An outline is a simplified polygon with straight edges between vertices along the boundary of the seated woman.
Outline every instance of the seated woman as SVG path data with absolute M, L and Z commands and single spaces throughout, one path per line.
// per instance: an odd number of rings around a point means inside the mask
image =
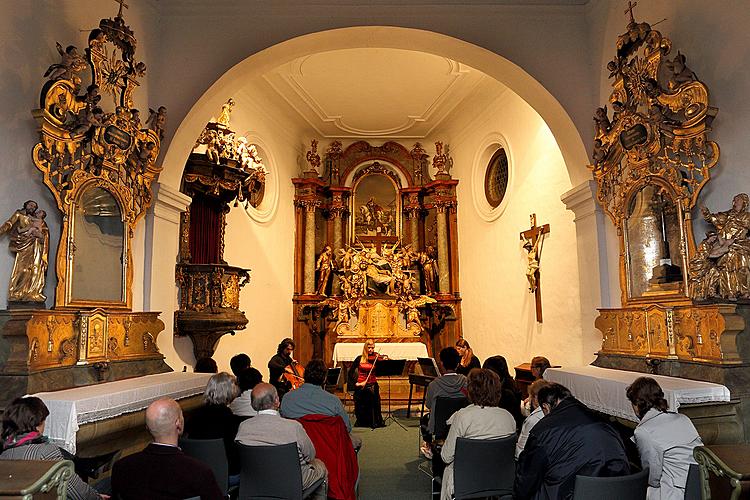
M 549 385 L 551 383 L 543 379 L 538 379 L 531 384 L 528 389 L 530 404 L 532 410 L 527 418 L 523 422 L 516 446 L 515 458 L 518 459 L 525 446 L 526 441 L 527 441 L 531 430 L 544 416 L 542 409 L 538 402 L 537 396 L 540 389 Z
M 233 376 L 225 372 L 214 374 L 209 380 L 204 393 L 204 400 L 206 405 L 196 410 L 186 423 L 185 430 L 185 437 L 192 439 L 223 439 L 229 467 L 229 486 L 239 484 L 240 467 L 239 452 L 234 443 L 240 423 L 242 419 L 234 415 L 228 405 L 238 396 L 239 389 Z
M 2 453 L 0 453 L 0 460 L 40 460 L 57 461 L 65 459 L 60 449 L 49 441 L 43 434 L 49 410 L 41 399 L 33 397 L 18 398 L 5 408 L 2 419 Z M 99 500 L 110 496 L 100 494 L 86 483 L 78 475 L 73 474 L 68 483 L 67 493 L 68 499 L 81 500 Z
M 693 424 L 687 416 L 667 411 L 667 405 L 662 389 L 654 379 L 649 377 L 638 377 L 626 390 L 626 395 L 640 421 L 635 429 L 633 439 L 637 446 L 643 467 L 649 467 L 649 478 L 648 499 L 684 499 L 689 466 L 696 463 L 693 457 L 693 449 L 703 444 Z
M 501 381 L 500 396 L 499 406 L 505 409 L 513 415 L 519 429 L 522 425 L 524 418 L 521 412 L 520 406 L 521 402 L 521 394 L 516 386 L 515 381 L 509 372 L 507 362 L 503 356 L 495 355 L 485 360 L 483 367 L 485 369 L 490 369 L 498 375 Z
M 441 500 L 451 500 L 454 491 L 453 470 L 456 442 L 458 437 L 474 439 L 496 439 L 506 437 L 514 434 L 516 430 L 516 424 L 512 415 L 506 410 L 499 407 L 501 382 L 496 373 L 488 369 L 475 369 L 468 375 L 468 398 L 471 404 L 453 414 L 448 420 L 450 429 L 440 455 L 447 465 L 442 477 Z
M 377 380 L 375 376 L 374 369 L 377 360 L 388 358 L 385 356 L 381 356 L 375 352 L 374 340 L 367 340 L 364 345 L 362 354 L 356 357 L 349 372 L 348 386 L 354 388 L 353 394 L 356 420 L 355 427 L 383 427 L 384 423 L 381 411 L 381 405 Z
M 547 368 L 552 367 L 549 361 L 546 357 L 540 356 L 534 356 L 530 363 L 530 371 L 535 381 L 542 379 L 543 375 Z M 530 397 L 527 397 L 522 403 L 521 412 L 524 417 L 528 417 L 532 411 Z
M 456 343 L 455 346 L 461 358 L 459 365 L 456 370 L 456 373 L 467 375 L 472 369 L 481 367 L 479 359 L 474 354 L 468 342 L 463 338 L 459 338 Z

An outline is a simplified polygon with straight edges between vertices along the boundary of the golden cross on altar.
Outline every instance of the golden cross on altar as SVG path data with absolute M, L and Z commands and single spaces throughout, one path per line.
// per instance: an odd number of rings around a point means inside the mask
M 125 0 L 112 0 L 114 1 L 120 5 L 119 10 L 117 17 L 122 17 L 122 15 L 123 7 L 127 9 L 130 6 L 125 3 Z
M 628 8 L 623 12 L 630 15 L 630 23 L 634 24 L 635 22 L 633 13 L 633 9 L 637 6 L 637 0 L 636 2 L 632 2 L 629 0 L 628 3 Z
M 542 312 L 541 297 L 540 276 L 539 267 L 541 255 L 543 239 L 544 235 L 550 233 L 550 227 L 548 223 L 541 226 L 537 226 L 536 214 L 530 214 L 530 221 L 531 228 L 520 233 L 520 238 L 524 243 L 523 247 L 527 251 L 528 261 L 526 275 L 529 282 L 529 290 L 535 294 L 536 314 L 536 318 L 537 322 L 542 323 Z

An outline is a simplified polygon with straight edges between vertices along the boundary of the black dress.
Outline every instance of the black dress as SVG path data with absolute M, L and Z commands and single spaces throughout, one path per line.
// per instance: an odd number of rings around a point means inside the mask
M 467 376 L 472 369 L 477 368 L 481 368 L 480 360 L 473 354 L 472 357 L 468 365 L 465 367 L 459 363 L 459 364 L 455 371 L 460 374 Z
M 381 411 L 381 403 L 379 393 L 379 386 L 373 372 L 371 374 L 372 363 L 375 359 L 374 356 L 362 363 L 361 356 L 356 357 L 349 373 L 348 386 L 354 388 L 353 394 L 356 420 L 355 427 L 383 427 L 384 423 Z M 363 382 L 367 379 L 367 384 L 363 387 L 356 386 L 356 382 Z

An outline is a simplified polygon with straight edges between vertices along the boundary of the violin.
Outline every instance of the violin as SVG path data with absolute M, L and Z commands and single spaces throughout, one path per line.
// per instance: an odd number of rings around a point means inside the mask
M 304 367 L 297 361 L 293 360 L 291 364 L 286 366 L 281 378 L 286 380 L 291 386 L 290 391 L 299 388 L 304 382 Z
M 360 384 L 364 387 L 368 384 L 369 379 L 373 372 L 375 368 L 375 366 L 378 360 L 387 360 L 389 359 L 387 355 L 382 355 L 375 351 L 374 355 L 374 359 L 372 363 L 372 365 L 364 382 Z M 368 355 L 368 359 L 369 361 L 369 357 Z

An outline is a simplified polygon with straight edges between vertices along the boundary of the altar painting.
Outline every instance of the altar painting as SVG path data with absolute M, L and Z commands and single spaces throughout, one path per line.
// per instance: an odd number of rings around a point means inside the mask
M 398 236 L 398 209 L 399 199 L 396 186 L 390 178 L 381 174 L 371 174 L 363 176 L 355 187 L 354 204 L 354 236 Z

